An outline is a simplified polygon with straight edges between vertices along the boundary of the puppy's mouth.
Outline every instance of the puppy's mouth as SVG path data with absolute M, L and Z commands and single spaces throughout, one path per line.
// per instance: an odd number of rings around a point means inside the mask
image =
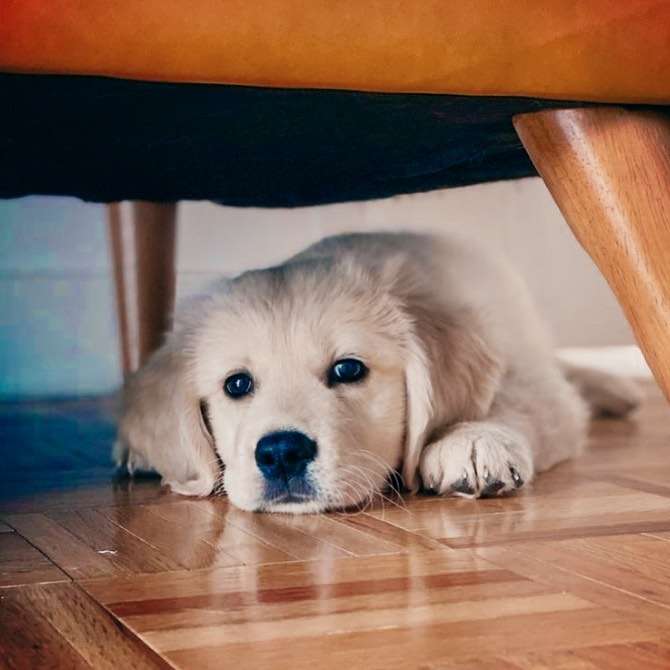
M 299 493 L 288 491 L 271 497 L 265 496 L 257 511 L 275 513 L 302 514 L 323 512 L 326 508 L 317 493 Z
M 302 503 L 315 501 L 316 497 L 314 494 L 297 494 L 286 492 L 286 493 L 278 495 L 270 499 L 266 497 L 264 503 L 269 506 L 288 503 Z
M 306 503 L 315 501 L 318 496 L 317 492 L 312 484 L 305 478 L 301 477 L 275 482 L 266 482 L 263 498 L 263 502 L 264 506 L 270 506 L 281 505 L 289 503 Z
M 384 482 L 378 487 L 357 489 L 347 486 L 341 495 L 331 495 L 317 487 L 310 478 L 291 478 L 280 483 L 266 482 L 262 501 L 257 511 L 291 513 L 295 514 L 314 513 L 329 511 L 346 513 L 351 512 L 358 512 L 376 504 L 397 504 L 393 501 L 401 498 L 401 492 L 404 488 L 402 477 L 396 468 L 388 473 Z

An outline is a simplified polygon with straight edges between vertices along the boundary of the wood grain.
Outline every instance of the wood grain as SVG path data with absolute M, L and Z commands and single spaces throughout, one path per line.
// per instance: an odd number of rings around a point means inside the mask
M 239 565 L 240 561 L 223 550 L 216 541 L 223 531 L 223 519 L 210 516 L 205 522 L 182 524 L 160 515 L 150 506 L 137 506 L 135 507 L 119 507 L 102 510 L 104 514 L 121 528 L 155 548 L 177 566 L 187 569 L 196 569 L 210 567 Z
M 0 587 L 14 586 L 28 584 L 49 582 L 68 581 L 68 576 L 42 553 L 21 536 L 15 533 L 10 532 L 0 534 Z
M 109 476 L 109 482 L 83 485 L 72 488 L 57 489 L 41 492 L 37 495 L 30 493 L 29 487 L 25 485 L 26 492 L 16 498 L 0 501 L 0 516 L 3 520 L 7 514 L 41 512 L 48 510 L 71 510 L 109 506 L 130 506 L 145 503 L 167 503 L 179 500 L 178 496 L 160 487 L 155 479 L 125 479 L 113 482 Z
M 445 622 L 412 624 L 411 614 L 387 628 L 372 628 L 356 631 L 330 629 L 328 636 L 294 636 L 289 643 L 286 639 L 252 643 L 234 642 L 168 652 L 165 656 L 180 668 L 219 668 L 223 653 L 232 667 L 254 667 L 307 670 L 316 664 L 329 668 L 362 667 L 372 670 L 405 670 L 409 661 L 417 668 L 440 667 L 449 661 L 471 661 L 488 654 L 482 650 L 496 649 L 499 655 L 519 654 L 533 650 L 548 652 L 577 649 L 592 644 L 596 645 L 653 640 L 659 635 L 658 631 L 624 619 L 619 615 L 600 608 L 546 612 L 533 608 L 525 609 L 521 605 L 517 615 L 500 609 L 498 618 Z
M 631 591 L 621 589 L 597 578 L 592 579 L 576 572 L 570 564 L 563 566 L 559 560 L 549 562 L 541 558 L 534 550 L 541 546 L 530 543 L 524 543 L 513 547 L 501 546 L 477 548 L 475 554 L 502 569 L 514 569 L 515 574 L 525 577 L 535 583 L 543 584 L 547 587 L 572 593 L 584 599 L 606 608 L 624 612 L 649 625 L 665 630 L 670 626 L 670 609 L 662 607 Z
M 98 554 L 104 556 L 114 567 L 116 572 L 129 574 L 170 571 L 183 567 L 158 547 L 115 523 L 105 515 L 105 510 L 97 509 L 86 509 L 74 511 L 49 511 L 48 516 L 67 532 L 71 534 Z
M 19 668 L 92 668 L 96 670 L 114 670 L 120 668 L 143 670 L 166 668 L 167 664 L 148 648 L 117 625 L 111 616 L 73 583 L 44 586 L 24 587 L 5 592 L 0 610 L 0 657 L 3 663 L 2 667 Z
M 584 577 L 606 583 L 620 591 L 628 593 L 654 604 L 670 609 L 670 563 L 668 559 L 668 542 L 660 538 L 636 534 L 611 537 L 585 537 L 571 540 L 534 543 L 530 548 L 533 557 L 543 562 Z M 529 549 L 528 544 L 518 548 L 519 553 Z
M 6 517 L 9 523 L 24 537 L 72 578 L 97 577 L 117 573 L 118 569 L 108 557 L 99 553 L 53 520 L 42 514 L 33 513 Z
M 3 668 L 14 670 L 32 670 L 36 668 L 47 668 L 51 669 L 66 668 L 92 670 L 92 666 L 58 632 L 41 613 L 35 611 L 29 594 L 25 587 L 3 591 L 0 597 L 0 657 Z
M 268 544 L 230 523 L 227 518 L 229 507 L 226 499 L 201 501 L 183 500 L 179 502 L 153 506 L 153 513 L 164 519 L 175 528 L 196 530 L 200 539 L 214 548 L 215 552 L 220 552 L 230 557 L 231 563 L 236 565 L 247 564 L 255 565 L 259 564 L 292 561 L 293 556 L 275 546 Z
M 617 296 L 659 384 L 670 400 L 670 264 L 666 261 L 670 244 L 670 114 L 613 108 L 559 110 L 520 115 L 514 118 L 514 126 L 531 158 L 578 240 L 593 259 Z

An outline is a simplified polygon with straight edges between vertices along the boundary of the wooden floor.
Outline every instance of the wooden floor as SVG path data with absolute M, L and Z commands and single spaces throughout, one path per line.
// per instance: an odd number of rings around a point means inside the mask
M 0 502 L 0 668 L 215 668 L 293 670 L 320 668 L 522 670 L 531 668 L 573 670 L 670 668 L 670 410 L 653 389 L 642 411 L 630 422 L 596 421 L 590 446 L 583 457 L 540 477 L 532 488 L 512 498 L 476 501 L 415 496 L 399 506 L 388 503 L 361 514 L 294 517 L 251 514 L 232 509 L 225 499 L 192 501 L 161 492 L 156 481 L 101 483 Z

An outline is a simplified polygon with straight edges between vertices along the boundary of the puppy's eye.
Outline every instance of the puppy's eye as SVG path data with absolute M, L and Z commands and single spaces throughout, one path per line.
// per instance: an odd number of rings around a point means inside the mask
M 368 374 L 368 368 L 359 360 L 349 358 L 340 360 L 334 363 L 328 374 L 328 381 L 329 385 L 354 383 L 363 379 Z
M 253 378 L 248 373 L 236 373 L 227 378 L 224 383 L 224 392 L 230 397 L 234 399 L 238 399 L 251 393 L 254 388 Z

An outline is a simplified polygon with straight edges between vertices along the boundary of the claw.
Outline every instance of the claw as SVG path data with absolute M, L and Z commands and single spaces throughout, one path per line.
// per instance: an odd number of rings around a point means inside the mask
M 436 495 L 439 493 L 438 489 L 437 484 L 433 475 L 430 475 L 427 482 L 424 483 L 423 491 L 427 494 L 432 495 Z
M 468 495 L 474 495 L 475 490 L 470 481 L 468 477 L 467 472 L 464 471 L 461 479 L 454 482 L 451 486 L 451 490 L 454 492 L 460 493 Z
M 514 466 L 509 465 L 509 470 L 515 486 L 516 488 L 520 488 L 524 484 L 524 480 Z
M 491 497 L 496 495 L 500 490 L 504 488 L 505 484 L 499 480 L 495 480 L 487 485 L 481 492 L 481 497 Z

